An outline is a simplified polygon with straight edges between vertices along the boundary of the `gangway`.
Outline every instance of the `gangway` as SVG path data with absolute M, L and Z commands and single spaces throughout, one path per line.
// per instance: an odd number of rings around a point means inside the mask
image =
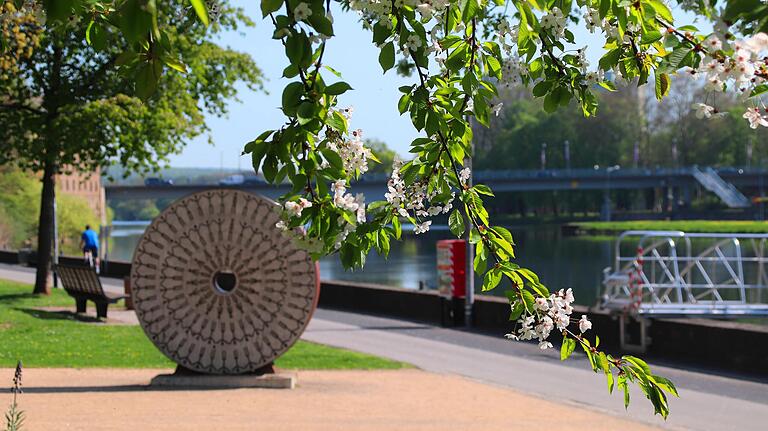
M 625 314 L 648 317 L 694 317 L 727 318 L 768 316 L 768 234 L 687 233 L 680 231 L 649 231 L 638 230 L 622 232 L 615 241 L 613 266 L 604 269 L 603 292 L 601 299 L 602 308 Z

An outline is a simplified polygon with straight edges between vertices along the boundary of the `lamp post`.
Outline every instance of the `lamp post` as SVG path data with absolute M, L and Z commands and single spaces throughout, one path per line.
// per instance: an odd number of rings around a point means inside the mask
M 672 155 L 673 165 L 676 169 L 678 166 L 678 155 L 677 138 L 673 138 L 672 141 Z
M 638 168 L 639 166 L 640 152 L 639 146 L 639 142 L 637 139 L 634 143 L 633 150 L 633 162 L 634 168 Z
M 611 221 L 611 206 L 612 206 L 610 198 L 610 177 L 611 173 L 620 169 L 620 165 L 614 165 L 606 168 L 606 178 L 604 196 L 603 206 L 602 211 L 602 219 L 605 221 Z

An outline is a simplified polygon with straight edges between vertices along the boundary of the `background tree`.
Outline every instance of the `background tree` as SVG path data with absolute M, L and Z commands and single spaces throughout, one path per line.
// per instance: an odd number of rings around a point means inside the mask
M 396 152 L 388 147 L 386 143 L 380 140 L 372 139 L 365 140 L 365 146 L 371 150 L 380 163 L 373 164 L 368 171 L 370 173 L 389 173 L 394 160 L 396 156 Z
M 39 8 L 39 3 L 4 0 L 4 5 L 14 4 L 15 14 L 38 24 L 28 28 L 35 31 L 37 46 L 32 51 L 5 50 L 8 73 L 0 75 L 0 164 L 10 164 L 41 175 L 42 186 L 37 249 L 39 258 L 34 293 L 46 293 L 53 239 L 53 204 L 56 173 L 72 170 L 88 172 L 117 162 L 130 172 L 156 169 L 172 154 L 178 153 L 188 140 L 207 131 L 204 114 L 225 115 L 227 100 L 235 97 L 237 81 L 252 89 L 261 88 L 261 73 L 249 56 L 218 45 L 214 39 L 215 34 L 253 23 L 238 9 L 219 1 L 218 19 L 209 26 L 199 21 L 185 1 L 144 2 L 131 0 L 100 3 L 62 1 L 50 2 L 47 17 Z M 19 33 L 27 40 L 27 32 L 3 33 L 4 46 L 17 47 Z M 118 26 L 140 28 L 148 28 L 139 35 L 120 37 Z M 167 67 L 181 73 L 162 73 Z

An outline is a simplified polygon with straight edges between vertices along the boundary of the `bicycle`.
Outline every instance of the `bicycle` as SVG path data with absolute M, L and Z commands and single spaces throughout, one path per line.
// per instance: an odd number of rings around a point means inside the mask
M 98 256 L 94 256 L 94 251 L 86 247 L 83 251 L 84 257 L 84 262 L 87 263 L 90 268 L 95 268 L 96 273 L 99 274 L 100 270 L 99 260 Z

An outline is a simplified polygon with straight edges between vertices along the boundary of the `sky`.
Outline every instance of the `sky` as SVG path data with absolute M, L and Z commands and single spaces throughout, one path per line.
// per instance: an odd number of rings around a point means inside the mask
M 271 39 L 273 28 L 270 21 L 261 19 L 259 2 L 254 0 L 233 0 L 232 4 L 242 7 L 256 23 L 255 27 L 225 34 L 220 37 L 219 43 L 251 55 L 264 75 L 266 92 L 255 92 L 241 86 L 238 96 L 241 102 L 230 101 L 228 117 L 209 116 L 207 120 L 214 145 L 209 144 L 207 134 L 191 140 L 181 154 L 170 157 L 170 166 L 177 167 L 250 168 L 250 156 L 240 156 L 244 145 L 265 130 L 278 128 L 285 121 L 280 109 L 282 88 L 290 81 L 280 77 L 287 63 L 281 42 Z M 353 106 L 354 110 L 351 127 L 363 129 L 363 137 L 380 139 L 401 155 L 407 155 L 410 141 L 419 136 L 407 116 L 399 116 L 397 105 L 400 95 L 398 87 L 414 83 L 417 78 L 398 76 L 393 69 L 384 75 L 378 63 L 379 50 L 371 43 L 371 33 L 361 27 L 355 12 L 343 12 L 333 9 L 335 37 L 328 42 L 323 63 L 341 72 L 342 78 L 355 89 L 340 96 L 340 107 Z M 587 59 L 596 66 L 604 39 L 597 34 L 591 34 L 582 28 L 575 28 L 575 36 L 580 46 L 588 46 Z M 329 82 L 337 78 L 328 71 L 324 76 Z

